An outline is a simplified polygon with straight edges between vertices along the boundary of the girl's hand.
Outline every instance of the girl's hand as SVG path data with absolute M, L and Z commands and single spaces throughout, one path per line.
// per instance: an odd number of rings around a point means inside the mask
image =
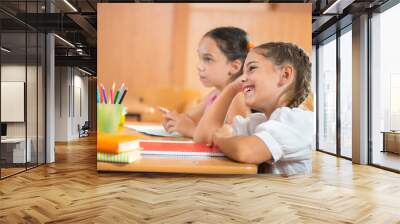
M 164 118 L 162 122 L 162 125 L 167 132 L 168 132 L 168 127 L 172 124 L 167 124 L 172 120 L 170 119 L 165 116 L 169 113 L 172 113 L 170 112 L 166 113 L 163 113 L 163 118 Z
M 162 125 L 167 132 L 167 125 L 168 119 L 166 119 L 165 115 L 171 112 L 167 109 L 162 107 L 158 107 L 158 110 L 162 113 L 164 120 L 163 118 Z
M 235 80 L 230 83 L 229 83 L 227 87 L 231 89 L 237 93 L 241 92 L 242 90 L 242 79 L 243 79 L 242 75 L 238 77 Z
M 167 132 L 171 133 L 176 131 L 183 135 L 188 137 L 192 137 L 196 126 L 195 122 L 186 114 L 180 114 L 176 112 L 171 112 L 167 113 L 164 115 L 165 121 L 164 119 L 163 125 Z
M 219 145 L 219 142 L 223 141 L 224 139 L 229 138 L 234 136 L 234 132 L 231 126 L 227 124 L 225 124 L 220 128 L 219 128 L 215 131 L 213 135 L 211 144 L 208 145 Z
M 163 107 L 158 107 L 159 111 L 164 114 L 170 113 L 171 112 L 167 109 Z

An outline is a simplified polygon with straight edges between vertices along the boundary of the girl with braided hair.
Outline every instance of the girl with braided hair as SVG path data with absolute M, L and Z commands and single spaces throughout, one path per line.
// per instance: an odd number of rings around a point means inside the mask
M 298 107 L 307 97 L 310 92 L 311 72 L 311 64 L 308 56 L 302 49 L 291 43 L 273 42 L 260 45 L 250 50 L 244 65 L 244 74 L 224 88 L 218 98 L 201 119 L 195 131 L 194 139 L 198 142 L 204 142 L 217 146 L 228 157 L 239 162 L 259 164 L 263 164 L 268 168 L 267 172 L 275 174 L 289 175 L 311 172 L 311 156 L 314 130 L 313 112 L 303 110 Z M 246 105 L 263 113 L 254 113 L 246 117 L 236 116 L 231 126 L 223 123 L 226 112 L 234 96 L 240 91 L 244 93 Z

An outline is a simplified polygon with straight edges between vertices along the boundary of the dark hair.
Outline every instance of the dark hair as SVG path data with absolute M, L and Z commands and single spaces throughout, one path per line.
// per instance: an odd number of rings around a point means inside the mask
M 296 107 L 300 105 L 307 97 L 311 90 L 311 63 L 307 55 L 304 50 L 300 48 L 296 45 L 291 43 L 277 42 L 271 42 L 264 44 L 260 45 L 254 48 L 256 52 L 271 60 L 274 64 L 279 66 L 285 64 L 290 64 L 294 67 L 295 73 L 295 80 L 290 89 L 289 100 L 288 107 Z
M 230 62 L 238 59 L 241 61 L 242 65 L 239 72 L 231 77 L 235 79 L 243 73 L 243 65 L 249 50 L 248 47 L 248 42 L 247 33 L 243 30 L 239 28 L 233 27 L 218 27 L 207 32 L 203 37 L 209 37 L 213 39 L 216 43 L 218 47 L 227 58 Z

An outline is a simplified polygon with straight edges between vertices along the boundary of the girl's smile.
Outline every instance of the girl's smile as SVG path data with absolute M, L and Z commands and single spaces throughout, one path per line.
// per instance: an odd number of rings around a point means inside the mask
M 247 84 L 248 85 L 243 85 L 242 90 L 244 94 L 245 98 L 249 98 L 253 96 L 255 92 L 255 85 Z

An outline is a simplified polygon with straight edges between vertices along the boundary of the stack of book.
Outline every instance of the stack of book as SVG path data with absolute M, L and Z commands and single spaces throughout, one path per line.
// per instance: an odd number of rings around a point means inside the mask
M 131 163 L 141 158 L 141 149 L 138 141 L 139 137 L 121 134 L 107 134 L 101 133 L 103 134 L 98 134 L 97 139 L 97 160 L 102 161 L 116 163 Z
M 224 155 L 218 148 L 214 147 L 210 147 L 205 144 L 200 143 L 196 143 L 192 141 L 160 140 L 140 140 L 139 142 L 142 149 L 142 155 L 149 155 L 172 156 L 198 156 L 215 157 L 215 156 L 219 157 L 223 157 Z

